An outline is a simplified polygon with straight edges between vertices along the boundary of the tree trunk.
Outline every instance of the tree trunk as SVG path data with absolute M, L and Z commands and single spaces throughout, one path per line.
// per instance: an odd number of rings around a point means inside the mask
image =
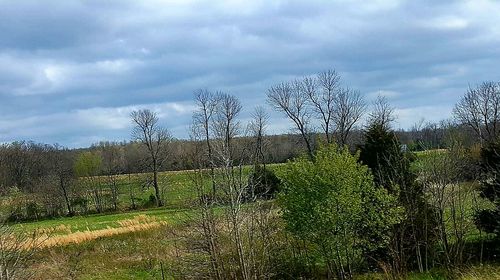
M 159 191 L 158 180 L 158 172 L 156 169 L 156 165 L 155 165 L 153 173 L 153 187 L 154 185 L 156 200 L 158 208 L 159 207 L 163 206 L 163 201 L 161 200 L 160 189 Z
M 131 176 L 129 172 L 128 177 L 129 192 L 132 206 L 132 209 L 136 209 L 135 200 L 133 190 L 133 186 L 131 182 Z
M 68 212 L 68 215 L 71 216 L 74 214 L 71 207 L 71 203 L 70 203 L 68 195 L 65 187 L 64 184 L 63 178 L 60 178 L 60 185 L 62 192 L 63 190 L 63 195 L 65 200 Z

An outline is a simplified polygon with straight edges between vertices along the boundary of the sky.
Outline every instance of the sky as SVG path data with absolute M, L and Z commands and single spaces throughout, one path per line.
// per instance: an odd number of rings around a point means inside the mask
M 376 0 L 330 1 L 272 1 L 268 0 L 214 1 L 166 0 L 136 1 L 118 0 L 60 1 L 0 0 L 0 142 L 23 140 L 59 144 L 69 147 L 85 147 L 102 140 L 117 141 L 130 140 L 132 125 L 129 115 L 132 110 L 148 108 L 159 113 L 161 123 L 177 138 L 189 138 L 188 129 L 194 107 L 193 92 L 198 89 L 220 90 L 238 96 L 244 107 L 240 120 L 245 123 L 255 106 L 261 105 L 269 109 L 271 117 L 269 133 L 289 133 L 292 125 L 265 102 L 267 89 L 277 83 L 332 69 L 342 74 L 342 84 L 360 91 L 368 103 L 383 94 L 396 109 L 397 128 L 408 128 L 421 120 L 436 121 L 450 117 L 454 105 L 467 88 L 483 81 L 500 81 L 500 1 L 431 1 Z

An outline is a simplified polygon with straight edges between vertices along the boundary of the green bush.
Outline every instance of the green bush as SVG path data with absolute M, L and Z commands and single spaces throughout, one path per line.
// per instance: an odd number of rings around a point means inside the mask
M 354 156 L 346 149 L 339 150 L 336 145 L 320 148 L 312 160 L 302 157 L 288 163 L 280 171 L 278 176 L 282 181 L 283 189 L 279 197 L 279 201 L 283 209 L 283 217 L 286 223 L 287 229 L 297 237 L 313 245 L 314 251 L 321 255 L 330 274 L 336 273 L 338 277 L 342 278 L 351 276 L 354 269 L 363 263 L 363 251 L 368 250 L 373 250 L 388 241 L 388 235 L 392 226 L 400 221 L 402 209 L 396 206 L 396 198 L 388 194 L 385 189 L 376 187 L 369 169 L 358 162 L 358 155 Z M 371 237 L 378 234 L 377 243 L 371 241 Z

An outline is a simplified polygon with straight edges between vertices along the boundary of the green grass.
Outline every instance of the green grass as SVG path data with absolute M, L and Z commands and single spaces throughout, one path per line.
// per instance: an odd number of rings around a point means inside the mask
M 24 230 L 30 232 L 36 229 L 45 229 L 54 228 L 61 225 L 71 228 L 71 232 L 90 230 L 96 230 L 108 228 L 120 227 L 119 221 L 131 219 L 139 215 L 144 215 L 154 217 L 159 221 L 166 221 L 175 224 L 184 220 L 189 215 L 191 210 L 185 209 L 154 208 L 154 209 L 141 210 L 112 214 L 98 214 L 83 216 L 68 217 L 56 219 L 33 222 L 20 223 L 15 225 L 15 228 Z
M 132 211 L 124 211 L 128 205 L 128 181 L 135 183 L 138 190 L 141 179 L 149 174 L 122 175 L 118 176 L 120 187 L 120 205 L 123 212 L 117 213 L 107 213 L 82 216 L 67 217 L 22 223 L 14 225 L 16 229 L 30 231 L 38 229 L 53 229 L 63 225 L 72 232 L 120 227 L 119 221 L 131 219 L 139 215 L 155 217 L 157 221 L 167 221 L 167 226 L 162 226 L 145 231 L 131 232 L 103 238 L 99 238 L 79 244 L 72 244 L 44 249 L 38 253 L 37 262 L 32 268 L 37 274 L 39 279 L 55 278 L 53 279 L 69 278 L 70 271 L 77 271 L 78 279 L 161 279 L 160 262 L 165 265 L 166 279 L 171 279 L 168 274 L 169 264 L 173 263 L 171 254 L 175 251 L 171 248 L 178 238 L 179 231 L 192 229 L 187 224 L 195 214 L 190 202 L 196 197 L 191 178 L 192 173 L 188 171 L 180 172 L 161 172 L 159 183 L 166 187 L 166 205 L 161 208 L 154 208 Z M 152 193 L 151 189 L 136 194 L 144 200 Z M 251 168 L 247 166 L 242 169 L 245 177 L 250 173 Z M 68 233 L 54 231 L 55 235 Z M 211 187 L 208 180 L 206 188 Z M 274 168 L 279 165 L 270 165 Z
M 164 195 L 166 204 L 165 206 L 169 208 L 183 208 L 192 203 L 196 196 L 196 190 L 193 183 L 194 172 L 189 170 L 185 171 L 168 171 L 159 173 L 159 186 Z M 130 185 L 132 185 L 138 205 L 147 204 L 150 196 L 154 194 L 154 190 L 151 186 L 145 190 L 141 190 L 141 184 L 151 177 L 151 174 L 147 173 L 141 173 L 143 174 L 120 175 L 117 176 L 119 188 L 119 208 L 126 209 L 130 207 L 131 203 L 129 191 Z M 252 166 L 242 166 L 242 175 L 246 179 L 252 170 Z M 279 168 L 280 164 L 270 164 L 265 166 L 271 169 Z M 211 187 L 211 182 L 207 179 L 205 187 L 208 191 Z M 103 182 L 104 187 L 106 187 L 106 177 L 104 176 L 100 178 Z M 209 172 L 207 169 L 205 172 Z
M 151 204 L 151 208 L 129 211 L 130 201 L 128 190 L 130 184 L 134 184 L 134 188 L 139 201 L 147 201 L 149 197 L 153 192 L 152 188 L 140 192 L 140 182 L 150 174 L 117 175 L 119 185 L 120 203 L 120 212 L 116 213 L 107 213 L 75 216 L 29 222 L 17 223 L 15 228 L 31 231 L 42 228 L 55 228 L 61 225 L 71 228 L 72 232 L 88 230 L 95 230 L 118 227 L 121 220 L 131 219 L 138 215 L 145 215 L 154 217 L 161 221 L 174 222 L 181 221 L 188 215 L 191 210 L 188 210 L 197 195 L 192 182 L 192 177 L 194 173 L 191 171 L 168 171 L 159 173 L 159 181 L 160 185 L 164 190 L 166 205 L 161 208 L 156 208 Z M 251 173 L 251 166 L 244 166 L 242 170 L 245 179 Z M 273 169 L 279 168 L 280 164 L 267 165 Z M 208 190 L 212 185 L 208 179 L 205 186 Z M 101 180 L 105 181 L 106 177 L 101 177 Z
M 128 233 L 111 237 L 92 240 L 81 244 L 75 244 L 58 247 L 46 248 L 36 254 L 36 262 L 30 268 L 35 274 L 33 279 L 70 279 L 70 273 L 77 275 L 76 279 L 161 279 L 160 262 L 164 265 L 164 270 L 167 275 L 166 279 L 171 279 L 168 273 L 169 267 L 168 263 L 172 260 L 174 242 L 177 237 L 165 227 L 161 227 L 147 231 Z
M 151 179 L 151 174 L 147 173 L 118 175 L 114 176 L 118 189 L 118 210 L 113 210 L 110 198 L 106 199 L 107 209 L 106 213 L 99 215 L 92 215 L 92 217 L 104 216 L 110 216 L 110 212 L 126 212 L 133 209 L 130 192 L 132 188 L 136 209 L 142 209 L 155 208 L 155 203 L 149 199 L 152 195 L 154 198 L 154 190 L 151 185 L 145 184 Z M 165 209 L 184 209 L 193 205 L 197 197 L 197 193 L 193 181 L 194 171 L 168 171 L 159 173 L 159 186 L 165 202 Z M 0 213 L 6 214 L 11 212 L 17 205 L 21 208 L 21 213 L 26 213 L 26 201 L 30 201 L 30 195 L 24 194 L 16 193 L 9 196 L 0 198 Z M 109 177 L 102 176 L 98 178 L 100 184 L 100 188 L 109 194 L 110 184 Z M 243 177 L 247 178 L 252 169 L 252 166 L 242 166 Z M 42 226 L 48 225 L 52 226 L 58 223 L 56 220 L 49 220 L 34 224 Z M 62 218 L 63 222 L 75 220 L 74 225 L 81 221 L 77 216 L 73 218 Z M 80 193 L 84 192 L 85 184 L 77 184 L 75 188 L 78 188 Z M 95 212 L 95 208 L 90 199 L 88 207 L 90 213 Z M 211 189 L 211 184 L 210 180 L 205 180 L 205 187 L 207 191 Z M 269 164 L 267 168 L 274 169 L 278 168 L 280 164 Z M 80 214 L 85 214 L 80 207 L 73 207 Z M 63 211 L 66 209 L 61 197 L 61 206 Z M 43 210 L 43 205 L 39 204 L 38 208 Z M 103 223 L 104 227 L 109 224 Z

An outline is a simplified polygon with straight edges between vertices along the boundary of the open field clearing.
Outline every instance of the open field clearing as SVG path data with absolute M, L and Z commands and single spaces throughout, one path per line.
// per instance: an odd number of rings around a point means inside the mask
M 159 222 L 163 221 L 176 224 L 174 223 L 181 221 L 186 214 L 188 210 L 176 209 L 168 209 L 162 208 L 160 209 L 153 209 L 136 211 L 132 211 L 124 213 L 108 214 L 103 214 L 84 216 L 67 217 L 63 218 L 34 222 L 30 222 L 18 224 L 15 227 L 28 232 L 37 231 L 44 233 L 50 232 L 53 235 L 65 234 L 69 232 L 90 231 L 121 227 L 127 221 L 132 221 L 137 220 L 137 217 L 145 217 L 145 219 L 153 219 Z
M 85 242 L 99 238 L 110 237 L 115 235 L 148 230 L 159 227 L 159 226 L 168 224 L 166 220 L 158 221 L 153 215 L 152 217 L 145 215 L 139 215 L 131 219 L 119 220 L 116 222 L 120 225 L 116 227 L 108 227 L 104 229 L 99 229 L 79 231 L 73 232 L 70 227 L 68 227 L 63 224 L 54 228 L 36 230 L 38 238 L 41 243 L 41 247 L 48 247 L 68 245 L 68 244 Z
M 56 218 L 30 222 L 16 223 L 13 230 L 24 232 L 28 234 L 34 233 L 41 242 L 42 247 L 62 246 L 74 243 L 82 243 L 100 238 L 107 238 L 118 235 L 155 229 L 161 226 L 175 226 L 189 219 L 192 210 L 188 208 L 196 198 L 196 193 L 192 185 L 194 170 L 168 171 L 159 173 L 160 182 L 165 190 L 166 206 L 159 208 L 149 205 L 147 209 L 129 210 L 127 206 L 120 212 L 95 214 Z M 152 175 L 145 173 L 143 174 L 130 174 L 114 176 L 118 183 L 120 198 L 120 205 L 125 205 L 130 198 L 128 193 L 131 185 L 138 190 L 142 190 L 140 185 Z M 136 204 L 140 201 L 147 201 L 148 196 L 152 194 L 152 190 L 146 189 L 136 194 Z M 251 169 L 251 166 L 243 166 L 242 171 L 246 179 Z M 103 183 L 104 189 L 108 177 L 103 176 L 99 178 Z M 276 168 L 279 164 L 272 164 L 269 168 Z M 207 190 L 211 184 L 207 182 Z
M 73 208 L 77 215 L 71 218 L 62 217 L 63 221 L 69 223 L 77 230 L 101 226 L 106 227 L 109 219 L 103 216 L 114 217 L 115 213 L 122 214 L 135 211 L 156 208 L 154 200 L 154 190 L 151 185 L 151 173 L 139 173 L 137 174 L 125 174 L 109 176 L 97 176 L 94 180 L 95 185 L 91 191 L 85 181 L 88 178 L 79 178 L 74 191 L 81 192 L 86 190 L 79 202 L 84 201 L 85 205 L 75 203 Z M 197 194 L 193 182 L 196 171 L 190 170 L 183 171 L 170 171 L 160 172 L 158 178 L 161 194 L 165 202 L 163 209 L 182 209 L 193 206 L 196 201 Z M 63 213 L 47 217 L 43 204 L 26 195 L 15 192 L 8 195 L 0 197 L 0 213 L 8 217 L 20 217 L 20 221 L 28 217 L 32 221 L 34 217 L 41 222 L 36 222 L 30 227 L 31 223 L 23 223 L 27 228 L 41 226 L 56 226 Z M 93 197 L 92 191 L 99 192 L 105 208 L 102 213 L 97 213 Z M 96 224 L 92 225 L 82 224 L 78 217 L 86 215 L 95 215 Z M 253 167 L 244 165 L 241 170 L 246 181 Z M 113 183 L 117 193 L 116 210 L 111 200 Z M 272 170 L 278 169 L 281 164 L 270 164 L 265 166 Z M 206 180 L 204 189 L 211 190 L 210 180 Z M 208 174 L 209 170 L 203 170 Z

